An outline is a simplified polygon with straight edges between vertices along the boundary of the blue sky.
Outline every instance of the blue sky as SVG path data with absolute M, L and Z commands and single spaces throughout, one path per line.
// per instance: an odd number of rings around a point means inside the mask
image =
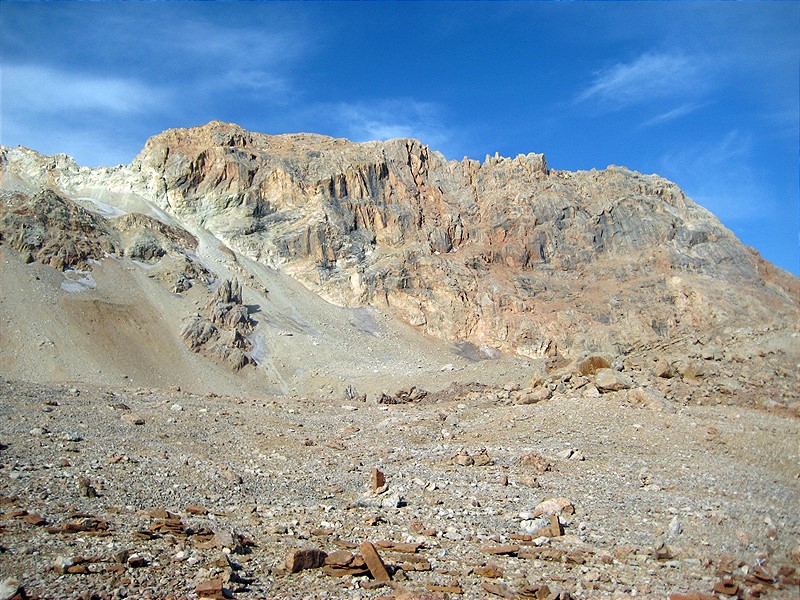
M 356 140 L 414 136 L 453 159 L 544 152 L 551 168 L 576 170 L 618 165 L 670 178 L 766 258 L 797 275 L 800 270 L 800 207 L 798 203 L 798 146 L 800 142 L 800 2 L 718 3 L 439 2 L 377 3 L 1 3 L 0 8 L 1 144 L 27 146 L 45 153 L 65 152 L 87 165 L 128 163 L 151 135 L 171 127 L 195 126 L 216 118 L 266 133 L 309 131 Z

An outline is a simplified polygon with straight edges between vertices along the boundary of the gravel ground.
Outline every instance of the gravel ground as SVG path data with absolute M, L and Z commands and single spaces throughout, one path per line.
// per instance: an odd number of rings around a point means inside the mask
M 0 385 L 0 567 L 0 599 L 22 587 L 29 598 L 214 598 L 532 598 L 569 594 L 573 598 L 663 598 L 694 593 L 725 597 L 797 598 L 800 551 L 800 437 L 797 417 L 740 406 L 659 406 L 657 410 L 632 407 L 614 392 L 596 398 L 556 397 L 533 404 L 513 404 L 502 390 L 456 388 L 409 403 L 389 405 L 334 398 L 203 396 L 168 390 L 34 384 L 4 381 Z M 365 540 L 374 543 L 392 578 L 387 584 L 370 575 L 332 575 L 317 567 L 291 574 L 285 559 L 296 549 L 315 548 L 330 554 L 344 549 L 358 556 Z M 556 518 L 563 535 L 535 508 L 553 497 L 567 499 Z M 385 490 L 371 491 L 374 468 L 385 474 Z

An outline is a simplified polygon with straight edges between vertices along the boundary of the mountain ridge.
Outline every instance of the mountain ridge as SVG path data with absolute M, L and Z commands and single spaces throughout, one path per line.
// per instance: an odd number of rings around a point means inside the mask
M 529 361 L 547 361 L 553 369 L 597 352 L 617 361 L 642 347 L 656 347 L 677 339 L 732 340 L 754 324 L 796 334 L 799 280 L 764 261 L 669 180 L 620 168 L 572 172 L 552 169 L 542 153 L 451 162 L 415 139 L 360 143 L 314 134 L 264 135 L 217 120 L 201 127 L 168 130 L 151 138 L 128 166 L 83 168 L 65 155 L 47 157 L 25 149 L 0 148 L 4 196 L 2 242 L 32 260 L 43 247 L 24 248 L 17 236 L 42 202 L 29 200 L 46 187 L 68 206 L 78 203 L 111 229 L 112 255 L 123 261 L 133 258 L 174 294 L 198 294 L 197 304 L 209 304 L 221 278 L 236 275 L 258 306 L 268 306 L 269 291 L 259 281 L 282 274 L 292 277 L 315 295 L 347 311 L 367 310 L 388 315 L 421 334 L 459 345 L 473 358 L 517 357 Z M 199 249 L 171 234 L 165 226 L 199 240 Z M 28 202 L 28 217 L 14 216 L 15 201 Z M 60 261 L 55 268 L 87 267 L 86 261 L 72 265 Z M 672 360 L 687 362 L 681 347 Z M 180 319 L 193 319 L 186 309 Z M 88 239 L 93 232 L 77 231 Z

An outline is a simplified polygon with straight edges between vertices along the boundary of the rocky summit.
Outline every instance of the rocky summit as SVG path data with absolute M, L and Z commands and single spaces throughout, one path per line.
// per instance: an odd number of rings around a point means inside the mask
M 131 164 L 94 169 L 21 147 L 0 149 L 0 599 L 23 598 L 714 598 L 793 598 L 799 582 L 800 280 L 762 259 L 669 180 L 620 167 L 576 172 L 556 170 L 539 154 L 451 161 L 413 138 L 361 143 L 311 134 L 265 135 L 216 121 L 199 128 L 169 130 L 151 138 Z

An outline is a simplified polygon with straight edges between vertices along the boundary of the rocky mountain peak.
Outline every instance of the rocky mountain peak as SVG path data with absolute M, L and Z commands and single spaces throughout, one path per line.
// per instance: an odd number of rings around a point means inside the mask
M 700 324 L 723 328 L 751 310 L 769 321 L 777 310 L 797 311 L 793 279 L 768 268 L 710 213 L 692 201 L 673 182 L 613 165 L 603 170 L 571 172 L 551 168 L 542 154 L 452 161 L 413 138 L 361 143 L 312 134 L 267 135 L 249 132 L 234 124 L 213 121 L 201 127 L 168 130 L 151 138 L 130 166 L 101 170 L 81 168 L 61 158 L 37 159 L 8 150 L 4 155 L 6 176 L 72 191 L 102 187 L 106 194 L 135 194 L 190 231 L 207 231 L 242 257 L 285 271 L 315 293 L 340 306 L 381 308 L 390 312 L 427 334 L 496 352 L 536 356 L 555 351 L 569 355 L 591 350 L 616 353 L 633 345 L 668 338 Z

